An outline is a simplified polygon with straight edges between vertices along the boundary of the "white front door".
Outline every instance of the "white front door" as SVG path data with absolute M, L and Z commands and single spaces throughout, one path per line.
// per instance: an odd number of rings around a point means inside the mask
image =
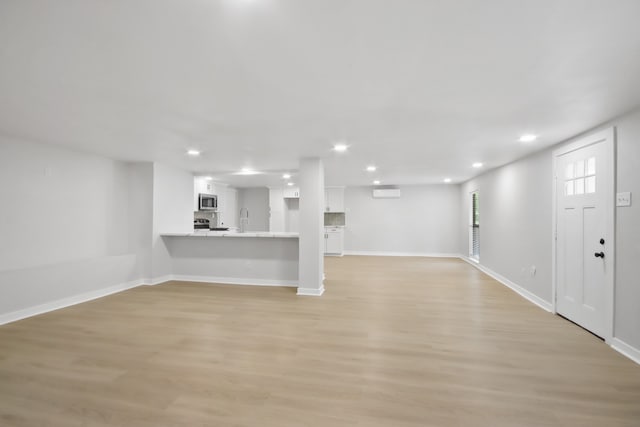
M 611 157 L 613 150 L 613 131 L 596 134 L 578 142 L 575 148 L 556 154 L 556 284 L 556 311 L 562 315 L 601 337 L 608 337 L 609 305 L 613 297 L 613 235 L 611 231 L 613 204 L 613 175 Z

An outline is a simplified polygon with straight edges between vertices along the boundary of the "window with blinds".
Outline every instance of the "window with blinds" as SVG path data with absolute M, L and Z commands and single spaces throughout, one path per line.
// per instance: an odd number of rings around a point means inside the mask
M 472 198 L 471 203 L 471 210 L 470 243 L 470 257 L 475 259 L 479 259 L 479 206 L 478 191 L 471 194 Z

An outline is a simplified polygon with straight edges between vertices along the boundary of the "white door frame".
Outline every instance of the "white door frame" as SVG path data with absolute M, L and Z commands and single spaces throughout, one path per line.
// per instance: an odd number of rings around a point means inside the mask
M 602 208 L 606 213 L 607 252 L 606 257 L 611 260 L 611 268 L 606 271 L 605 278 L 605 315 L 606 323 L 604 340 L 610 344 L 614 334 L 614 319 L 615 309 L 614 305 L 615 285 L 615 219 L 616 166 L 615 157 L 616 153 L 615 128 L 611 127 L 583 137 L 578 140 L 563 146 L 553 151 L 552 183 L 553 187 L 552 213 L 552 312 L 556 315 L 557 293 L 557 268 L 556 264 L 557 236 L 557 181 L 558 177 L 557 170 L 558 157 L 568 153 L 596 143 L 604 142 L 606 147 L 606 160 L 608 177 L 610 184 L 606 190 L 607 192 L 606 198 L 610 203 Z

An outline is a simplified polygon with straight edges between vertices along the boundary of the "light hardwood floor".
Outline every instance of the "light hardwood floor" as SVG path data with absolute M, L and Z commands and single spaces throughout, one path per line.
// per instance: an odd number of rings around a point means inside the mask
M 640 368 L 576 325 L 543 311 L 459 259 L 346 257 L 326 259 L 326 294 L 322 297 L 296 297 L 295 289 L 178 283 L 140 288 L 0 327 L 0 426 L 129 426 L 473 426 L 555 426 L 640 427 Z

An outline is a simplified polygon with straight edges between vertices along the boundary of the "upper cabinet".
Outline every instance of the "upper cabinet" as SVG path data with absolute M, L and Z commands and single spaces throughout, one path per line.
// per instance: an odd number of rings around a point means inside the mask
M 344 187 L 325 187 L 325 212 L 345 212 L 344 203 Z
M 284 198 L 299 198 L 300 196 L 299 188 L 292 187 L 288 187 L 284 189 Z
M 194 211 L 199 211 L 199 194 L 212 194 L 217 196 L 217 202 L 218 206 L 217 211 L 221 212 L 225 210 L 228 186 L 227 184 L 220 183 L 216 183 L 201 177 L 194 177 Z

